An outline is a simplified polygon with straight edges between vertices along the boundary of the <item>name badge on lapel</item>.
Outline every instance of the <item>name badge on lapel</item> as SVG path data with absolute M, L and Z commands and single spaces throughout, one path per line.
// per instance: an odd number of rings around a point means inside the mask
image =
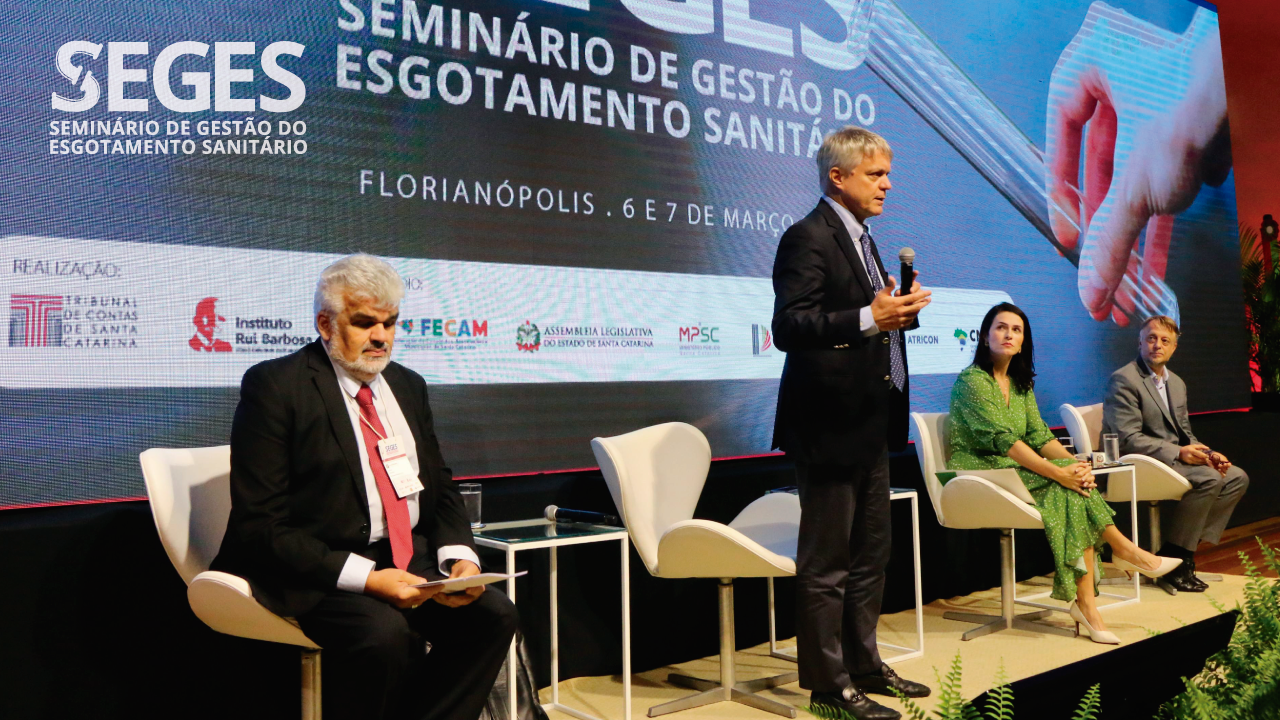
M 377 448 L 394 489 L 398 497 L 402 499 L 412 494 L 423 490 L 424 488 L 408 459 L 404 446 L 396 435 L 378 441 Z

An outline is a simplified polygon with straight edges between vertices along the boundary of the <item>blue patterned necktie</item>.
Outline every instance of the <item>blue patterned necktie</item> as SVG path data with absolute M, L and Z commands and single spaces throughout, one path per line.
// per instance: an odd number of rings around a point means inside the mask
M 906 376 L 901 350 L 902 334 L 896 330 L 888 333 L 890 340 L 890 377 L 895 387 L 900 391 L 904 389 Z M 878 294 L 884 287 L 871 247 L 872 240 L 865 228 L 860 241 L 864 263 L 871 281 L 874 292 Z

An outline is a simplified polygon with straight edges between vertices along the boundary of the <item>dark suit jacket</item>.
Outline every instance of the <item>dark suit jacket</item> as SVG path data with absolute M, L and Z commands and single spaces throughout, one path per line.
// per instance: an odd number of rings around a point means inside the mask
M 245 373 L 232 428 L 230 477 L 232 505 L 227 531 L 212 568 L 247 577 L 258 600 L 278 614 L 295 617 L 311 609 L 336 583 L 350 552 L 370 556 L 370 523 L 368 502 L 356 438 L 332 363 L 318 340 L 290 355 L 256 364 Z M 434 431 L 426 384 L 420 375 L 394 362 L 382 373 L 411 429 L 416 445 L 423 491 L 419 495 L 419 518 L 414 530 L 414 558 L 409 568 L 420 575 L 436 566 L 435 550 L 446 545 L 474 546 L 462 498 L 453 484 L 451 472 L 444 464 Z
M 787 230 L 781 239 L 772 276 L 776 299 L 772 325 L 775 343 L 787 356 L 780 385 L 773 444 L 797 460 L 817 464 L 853 465 L 878 457 L 888 442 L 889 449 L 900 450 L 906 446 L 909 381 L 901 393 L 891 392 L 889 332 L 864 337 L 860 327 L 860 310 L 874 301 L 871 280 L 840 217 L 824 199 L 811 213 Z M 883 282 L 888 283 L 874 241 L 871 250 Z M 905 369 L 905 336 L 900 335 Z
M 1198 442 L 1192 431 L 1187 408 L 1187 393 L 1185 382 L 1170 370 L 1167 384 L 1169 408 L 1160 400 L 1153 373 L 1141 359 L 1137 359 L 1111 374 L 1105 399 L 1102 433 L 1117 433 L 1122 455 L 1134 453 L 1149 456 L 1171 466 L 1178 460 L 1181 446 Z

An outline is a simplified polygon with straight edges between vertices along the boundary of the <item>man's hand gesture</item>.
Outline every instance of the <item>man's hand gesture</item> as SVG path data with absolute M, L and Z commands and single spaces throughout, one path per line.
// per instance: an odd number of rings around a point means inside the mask
M 929 304 L 931 292 L 921 289 L 919 282 L 913 280 L 911 292 L 903 296 L 894 295 L 896 283 L 893 277 L 889 276 L 887 284 L 875 297 L 870 307 L 875 325 L 882 331 L 892 331 L 901 329 L 912 324 L 920 312 Z M 914 276 L 918 277 L 919 273 L 915 271 Z

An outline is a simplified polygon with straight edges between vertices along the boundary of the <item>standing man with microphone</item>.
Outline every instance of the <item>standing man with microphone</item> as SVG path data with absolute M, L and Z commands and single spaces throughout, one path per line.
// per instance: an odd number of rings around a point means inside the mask
M 886 140 L 870 131 L 850 125 L 829 135 L 816 155 L 823 197 L 812 212 L 783 233 L 774 266 L 775 312 L 772 324 L 776 344 L 787 356 L 781 380 L 773 443 L 795 461 L 802 510 L 797 559 L 797 638 L 801 687 L 812 691 L 811 704 L 845 711 L 858 720 L 893 720 L 901 714 L 868 698 L 865 693 L 892 695 L 894 688 L 910 697 L 926 697 L 929 687 L 899 677 L 878 655 L 876 631 L 890 551 L 889 450 L 905 448 L 909 391 L 903 330 L 918 327 L 917 316 L 931 300 L 911 276 L 909 293 L 894 295 L 897 284 L 886 272 L 866 223 L 883 212 L 893 154 Z

